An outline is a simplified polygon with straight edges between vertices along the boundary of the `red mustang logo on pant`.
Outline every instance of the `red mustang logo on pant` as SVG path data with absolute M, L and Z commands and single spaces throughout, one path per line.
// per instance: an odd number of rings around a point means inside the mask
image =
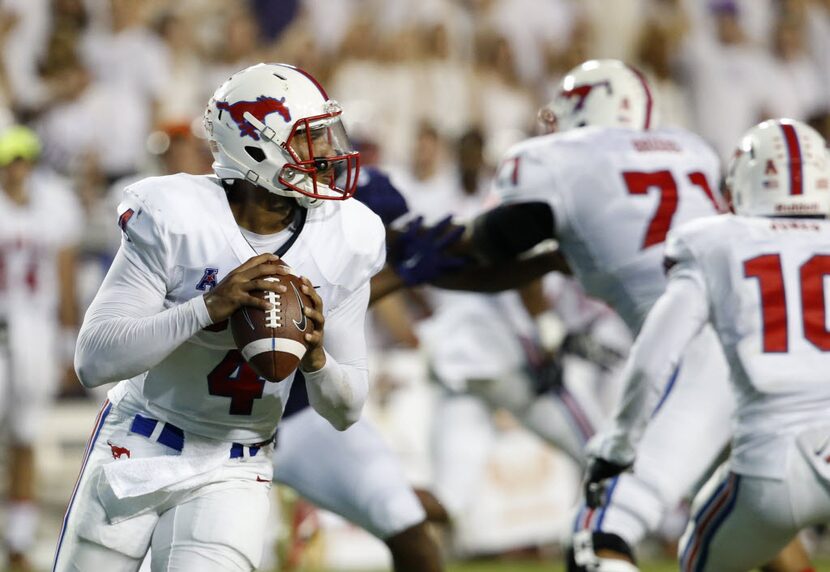
M 124 454 L 128 458 L 132 457 L 131 456 L 130 450 L 124 447 L 119 446 L 114 444 L 108 440 L 107 443 L 110 446 L 113 458 L 116 459 L 120 459 Z

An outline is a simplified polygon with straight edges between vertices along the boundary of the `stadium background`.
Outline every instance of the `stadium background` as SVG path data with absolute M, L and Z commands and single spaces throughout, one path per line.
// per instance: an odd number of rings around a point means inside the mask
M 490 172 L 507 146 L 534 131 L 537 108 L 548 100 L 564 71 L 590 57 L 617 57 L 637 65 L 651 78 L 662 123 L 687 127 L 707 137 L 725 161 L 741 131 L 767 116 L 787 116 L 809 121 L 827 136 L 830 132 L 830 0 L 261 0 L 227 2 L 220 0 L 4 0 L 0 12 L 0 41 L 3 45 L 0 81 L 0 115 L 3 123 L 21 122 L 36 128 L 43 145 L 42 163 L 71 179 L 87 217 L 78 278 L 84 305 L 92 298 L 118 242 L 113 208 L 125 180 L 173 169 L 206 172 L 210 161 L 200 137 L 200 112 L 213 89 L 234 71 L 259 61 L 284 61 L 310 70 L 344 106 L 350 134 L 361 146 L 365 161 L 388 169 L 416 209 L 438 217 L 464 193 L 484 195 Z M 556 556 L 579 476 L 566 457 L 541 445 L 501 411 L 496 413 L 496 438 L 472 508 L 458 521 L 455 541 L 446 541 L 447 551 L 470 557 L 506 555 L 531 560 Z M 429 310 L 401 299 L 376 312 L 374 389 L 369 411 L 400 455 L 414 483 L 427 486 L 430 480 L 429 421 L 437 391 L 428 380 L 419 327 Z M 69 374 L 38 446 L 39 487 L 46 508 L 35 563 L 45 567 L 51 557 L 59 521 L 77 471 L 83 445 L 102 392 L 84 393 Z M 365 569 L 384 566 L 386 555 L 378 542 L 329 515 L 316 513 L 283 491 L 283 534 L 278 543 L 284 556 L 305 567 Z M 457 570 L 524 570 L 521 564 L 495 562 Z M 656 541 L 651 549 L 657 559 L 666 546 Z M 666 537 L 676 535 L 677 527 L 667 523 Z M 478 160 L 466 162 L 471 145 Z M 527 563 L 527 570 L 551 569 Z

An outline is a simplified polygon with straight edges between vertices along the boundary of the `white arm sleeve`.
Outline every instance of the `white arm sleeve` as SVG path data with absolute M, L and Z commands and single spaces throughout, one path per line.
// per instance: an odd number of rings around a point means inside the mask
M 198 296 L 183 304 L 164 310 L 165 287 L 160 277 L 142 265 L 133 257 L 128 258 L 123 247 L 119 251 L 100 289 L 87 312 L 79 334 L 75 357 L 75 369 L 82 384 L 87 387 L 95 387 L 109 382 L 127 379 L 151 369 L 202 328 L 211 323 L 203 297 Z
M 632 350 L 623 372 L 625 389 L 617 409 L 612 427 L 603 437 L 589 446 L 589 454 L 626 466 L 634 460 L 636 447 L 659 400 L 687 345 L 708 321 L 709 313 L 706 293 L 700 282 L 680 273 L 673 274 L 666 290 L 649 313 Z
M 345 430 L 359 419 L 368 393 L 368 378 L 367 355 L 364 327 L 365 316 L 370 294 L 370 288 L 368 282 L 353 293 L 327 316 L 324 329 L 324 348 L 326 352 L 326 365 L 320 370 L 313 372 L 302 372 L 305 377 L 310 406 L 339 430 Z

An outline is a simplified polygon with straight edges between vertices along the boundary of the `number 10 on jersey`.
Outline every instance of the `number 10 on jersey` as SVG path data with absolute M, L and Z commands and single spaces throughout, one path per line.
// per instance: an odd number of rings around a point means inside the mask
M 786 289 L 780 254 L 764 254 L 745 261 L 743 265 L 745 277 L 758 280 L 761 303 L 763 338 L 763 352 L 768 353 L 778 353 L 787 352 L 789 348 L 789 322 L 800 318 L 788 316 Z M 830 351 L 830 333 L 826 326 L 826 302 L 824 290 L 824 277 L 830 274 L 830 254 L 815 254 L 799 268 L 800 299 L 801 297 L 800 316 L 804 338 L 821 351 Z

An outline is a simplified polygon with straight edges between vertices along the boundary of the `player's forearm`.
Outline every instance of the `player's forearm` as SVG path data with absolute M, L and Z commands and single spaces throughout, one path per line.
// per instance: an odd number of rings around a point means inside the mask
M 520 287 L 551 272 L 555 271 L 570 274 L 570 269 L 559 251 L 553 251 L 534 255 L 530 257 L 505 261 L 492 265 L 481 266 L 477 265 L 468 267 L 435 280 L 433 285 L 443 289 L 472 291 L 487 293 L 493 293 Z
M 211 322 L 202 297 L 197 297 L 185 303 L 147 317 L 123 316 L 119 308 L 104 304 L 91 308 L 79 333 L 75 359 L 75 369 L 82 384 L 87 387 L 95 387 L 107 383 L 131 378 L 148 370 L 158 364 L 189 338 Z
M 397 275 L 392 267 L 387 265 L 379 273 L 372 277 L 371 282 L 371 295 L 369 303 L 371 305 L 383 298 L 405 287 L 404 281 Z
M 342 431 L 346 429 L 359 419 L 368 394 L 368 373 L 366 368 L 340 364 L 327 352 L 325 366 L 320 370 L 313 372 L 304 372 L 310 405 L 322 416 L 328 420 L 336 429 Z
M 202 296 L 164 310 L 165 285 L 145 268 L 141 268 L 127 258 L 123 251 L 119 251 L 98 293 L 89 308 L 79 333 L 74 366 L 83 385 L 92 387 L 129 378 L 147 371 L 160 362 L 194 334 L 211 322 Z

